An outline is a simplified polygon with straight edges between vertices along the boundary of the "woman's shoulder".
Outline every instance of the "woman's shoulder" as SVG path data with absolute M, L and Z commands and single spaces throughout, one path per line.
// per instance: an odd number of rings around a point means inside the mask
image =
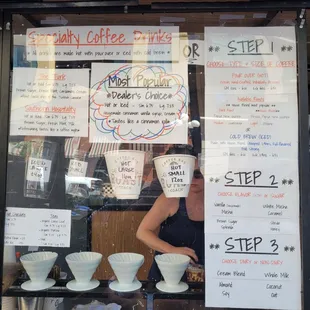
M 163 194 L 161 194 L 157 199 L 154 205 L 154 207 L 161 209 L 165 212 L 168 212 L 170 217 L 171 216 L 173 215 L 177 212 L 179 205 L 179 199 L 177 198 L 168 198 Z

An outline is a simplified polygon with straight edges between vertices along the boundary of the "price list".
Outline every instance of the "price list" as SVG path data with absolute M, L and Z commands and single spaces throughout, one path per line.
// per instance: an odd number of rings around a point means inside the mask
M 205 28 L 206 73 L 205 84 L 205 169 L 206 247 L 206 307 L 215 307 L 283 309 L 301 309 L 301 277 L 299 221 L 298 139 L 296 67 L 296 43 L 294 27 L 273 27 L 266 28 Z
M 5 245 L 31 246 L 54 247 L 70 247 L 71 220 L 71 210 L 65 210 L 36 209 L 26 208 L 7 208 L 5 226 Z

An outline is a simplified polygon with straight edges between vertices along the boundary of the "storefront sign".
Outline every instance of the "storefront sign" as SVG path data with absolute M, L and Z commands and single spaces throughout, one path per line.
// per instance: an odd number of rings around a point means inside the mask
M 82 137 L 88 136 L 88 109 L 89 87 L 89 69 L 70 69 L 72 70 L 52 69 L 18 68 L 14 68 L 13 75 L 13 86 L 11 114 L 11 135 L 53 136 Z
M 179 27 L 133 26 L 90 26 L 85 27 L 61 27 L 31 28 L 27 29 L 27 36 L 26 40 L 27 48 L 27 61 L 54 61 L 93 60 L 97 59 L 102 60 L 131 60 L 148 61 L 152 60 L 156 61 L 159 59 L 167 61 L 178 61 L 179 57 Z
M 188 97 L 187 76 L 183 76 L 184 68 L 180 64 L 180 70 L 176 71 L 178 66 L 174 65 L 171 73 L 171 65 L 160 64 L 122 64 L 118 63 L 108 64 L 97 63 L 92 65 L 91 78 L 90 117 L 90 142 L 117 141 L 135 143 L 187 143 L 187 115 Z
M 206 307 L 285 309 L 301 309 L 301 269 L 299 223 L 298 137 L 298 125 L 296 83 L 296 48 L 295 29 L 290 27 L 273 27 L 269 28 L 205 28 L 206 71 L 205 86 L 206 119 L 205 134 L 205 183 L 206 227 Z
M 57 247 L 70 247 L 71 219 L 71 210 L 60 210 L 21 208 L 6 208 L 5 235 L 5 245 L 28 246 Z
M 204 41 L 202 40 L 180 40 L 180 51 L 182 56 L 183 57 L 179 60 L 182 61 L 185 59 L 190 65 L 204 65 Z

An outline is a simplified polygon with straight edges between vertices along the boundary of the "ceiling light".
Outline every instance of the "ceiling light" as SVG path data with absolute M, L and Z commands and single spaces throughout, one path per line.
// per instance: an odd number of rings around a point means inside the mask
M 161 16 L 160 18 L 160 22 L 163 23 L 181 23 L 186 21 L 186 19 L 182 17 L 173 17 L 165 16 Z
M 221 14 L 220 16 L 220 20 L 241 20 L 245 18 L 245 15 L 229 14 Z

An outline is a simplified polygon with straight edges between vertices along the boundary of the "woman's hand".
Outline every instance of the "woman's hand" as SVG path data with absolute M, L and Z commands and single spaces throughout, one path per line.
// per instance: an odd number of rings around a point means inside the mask
M 194 250 L 190 248 L 186 247 L 172 247 L 169 253 L 181 254 L 186 255 L 193 259 L 194 261 L 198 262 L 198 258 Z

